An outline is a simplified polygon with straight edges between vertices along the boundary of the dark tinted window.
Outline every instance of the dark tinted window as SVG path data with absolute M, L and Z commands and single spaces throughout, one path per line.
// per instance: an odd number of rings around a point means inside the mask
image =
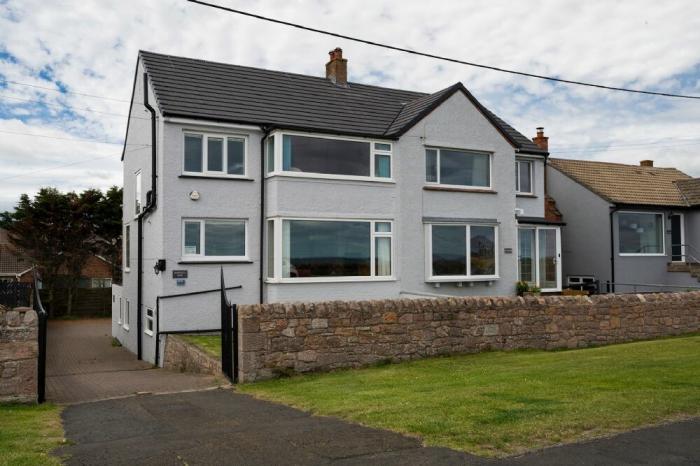
M 355 176 L 370 176 L 370 144 L 367 142 L 329 139 L 292 135 L 283 135 L 283 170 L 286 171 Z
M 432 228 L 432 250 L 433 272 L 433 276 L 463 276 L 467 274 L 466 257 L 466 226 L 458 226 L 434 225 Z

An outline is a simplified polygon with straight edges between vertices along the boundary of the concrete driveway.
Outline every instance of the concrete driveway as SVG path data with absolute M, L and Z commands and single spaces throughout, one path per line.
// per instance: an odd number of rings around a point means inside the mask
M 501 460 L 486 460 L 444 448 L 426 448 L 421 446 L 420 440 L 385 431 L 368 428 L 327 417 L 316 417 L 288 407 L 258 400 L 227 389 L 163 395 L 151 395 L 72 405 L 66 408 L 62 414 L 67 437 L 71 444 L 53 453 L 67 458 L 67 464 L 84 465 L 285 465 L 494 465 L 696 465 L 700 463 L 700 420 L 687 421 L 628 433 L 607 439 L 553 448 L 520 457 Z
M 47 364 L 46 395 L 48 401 L 60 403 L 72 403 L 98 400 L 131 395 L 144 392 L 157 393 L 201 389 L 218 386 L 225 383 L 224 379 L 201 375 L 178 373 L 156 368 L 146 362 L 137 360 L 135 355 L 124 348 L 112 346 L 111 327 L 111 319 L 82 319 L 80 320 L 51 320 L 48 325 L 47 342 Z

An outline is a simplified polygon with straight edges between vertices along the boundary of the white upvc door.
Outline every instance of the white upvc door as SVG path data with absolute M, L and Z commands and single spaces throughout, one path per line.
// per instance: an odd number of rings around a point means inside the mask
M 554 292 L 561 291 L 562 287 L 561 242 L 560 227 L 534 227 L 524 226 L 519 229 L 531 233 L 519 234 L 518 250 L 519 262 L 519 279 L 535 284 L 544 292 Z

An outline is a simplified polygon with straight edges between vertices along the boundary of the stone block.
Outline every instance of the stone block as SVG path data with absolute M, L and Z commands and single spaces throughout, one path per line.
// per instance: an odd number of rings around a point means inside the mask
M 311 328 L 314 329 L 323 329 L 328 328 L 328 319 L 326 318 L 313 318 L 311 322 Z

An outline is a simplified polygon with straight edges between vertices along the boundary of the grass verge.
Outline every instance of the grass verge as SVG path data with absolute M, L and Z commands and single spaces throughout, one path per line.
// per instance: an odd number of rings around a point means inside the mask
M 688 336 L 586 349 L 550 352 L 539 351 L 495 352 L 428 359 L 386 366 L 296 377 L 240 386 L 241 391 L 323 415 L 335 416 L 369 426 L 420 436 L 427 445 L 444 446 L 484 456 L 506 456 L 557 444 L 593 438 L 664 421 L 700 415 L 700 335 Z
M 60 407 L 51 404 L 33 405 L 18 405 L 0 404 L 0 464 L 18 466 L 51 465 L 61 465 L 60 459 L 49 455 L 51 450 L 63 443 L 64 434 L 60 418 Z
M 198 347 L 211 356 L 216 357 L 221 357 L 221 339 L 220 335 L 180 335 L 185 341 Z

